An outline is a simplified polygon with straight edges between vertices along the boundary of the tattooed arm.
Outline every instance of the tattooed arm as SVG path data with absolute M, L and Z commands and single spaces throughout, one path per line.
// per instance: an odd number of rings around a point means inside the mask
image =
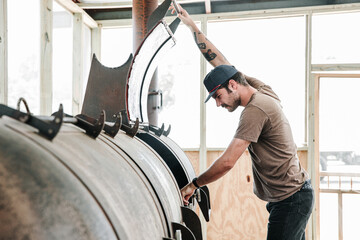
M 182 8 L 179 6 L 181 13 L 177 15 L 182 21 L 188 27 L 192 33 L 195 41 L 199 49 L 206 59 L 211 65 L 215 67 L 219 65 L 231 65 L 218 49 L 214 46 L 198 28 L 195 23 L 191 18 L 187 11 Z

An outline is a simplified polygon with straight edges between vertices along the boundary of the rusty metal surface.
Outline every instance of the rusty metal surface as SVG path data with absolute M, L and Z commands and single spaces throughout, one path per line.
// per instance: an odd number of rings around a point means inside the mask
M 14 120 L 0 118 L 0 130 L 1 136 L 17 136 L 9 142 L 6 138 L 2 137 L 1 142 L 8 142 L 8 144 L 1 144 L 1 155 L 1 165 L 10 164 L 3 171 L 1 175 L 6 176 L 14 174 L 19 165 L 13 165 L 14 159 L 20 159 L 19 164 L 27 159 L 29 165 L 34 164 L 39 171 L 44 171 L 44 174 L 21 172 L 22 175 L 29 175 L 26 179 L 16 183 L 1 180 L 1 187 L 13 189 L 15 184 L 22 191 L 28 188 L 31 193 L 28 198 L 33 199 L 29 204 L 29 208 L 34 208 L 37 214 L 54 212 L 52 218 L 48 219 L 45 214 L 40 222 L 50 222 L 45 225 L 37 226 L 28 225 L 26 219 L 31 218 L 26 211 L 22 214 L 23 222 L 15 223 L 18 218 L 14 217 L 13 225 L 5 227 L 14 232 L 19 227 L 32 234 L 43 234 L 44 228 L 48 229 L 49 234 L 55 234 L 62 238 L 45 237 L 45 239 L 113 239 L 116 233 L 120 239 L 161 239 L 169 235 L 168 224 L 162 208 L 150 183 L 145 175 L 131 159 L 124 153 L 115 150 L 102 140 L 90 138 L 81 130 L 72 125 L 64 124 L 58 136 L 51 142 L 41 137 L 35 133 L 35 129 Z M 91 235 L 101 227 L 83 223 L 92 219 L 103 219 L 102 223 L 95 222 L 101 225 L 102 230 L 98 230 L 101 234 L 108 228 L 111 233 L 111 224 L 115 230 L 110 234 L 96 237 L 88 236 L 71 237 L 74 231 L 84 228 L 83 234 Z M 36 184 L 45 184 L 53 173 L 60 179 L 58 185 L 50 188 L 43 194 L 43 187 Z M 80 209 L 78 215 L 73 212 L 61 212 L 64 202 L 71 205 L 74 200 Z M 71 190 L 75 195 L 72 200 L 63 201 L 53 196 L 60 196 Z M 13 206 L 13 208 L 5 211 L 0 208 L 0 218 L 7 219 L 10 213 L 20 206 Z M 69 220 L 69 224 L 63 224 L 69 216 L 76 218 L 86 218 L 78 223 Z M 2 197 L 3 205 L 8 205 L 12 198 L 17 196 L 8 195 Z M 13 157 L 9 159 L 9 153 L 4 149 L 14 146 Z M 92 205 L 83 200 L 83 191 L 93 203 Z M 55 201 L 51 201 L 55 209 L 47 209 L 49 202 L 53 197 Z M 20 149 L 23 154 L 15 153 L 25 141 L 25 147 Z M 99 213 L 92 216 L 92 208 L 97 208 Z M 29 186 L 27 182 L 32 182 L 27 178 L 32 178 L 33 185 Z M 41 236 L 36 235 L 33 239 L 42 239 Z M 83 190 L 72 190 L 77 186 Z M 81 208 L 90 213 L 82 213 Z M 62 227 L 69 228 L 70 233 Z M 35 163 L 41 159 L 41 163 Z M 70 235 L 63 237 L 65 233 Z M 32 146 L 27 146 L 30 142 Z
M 0 239 L 27 239 L 31 240 L 64 239 L 118 239 L 107 218 L 100 206 L 82 183 L 62 164 L 54 156 L 30 139 L 23 137 L 16 125 L 12 124 L 15 120 L 0 118 L 0 224 Z M 37 130 L 29 126 L 20 123 L 28 132 Z M 34 133 L 34 137 L 41 139 L 51 144 L 51 142 Z M 16 132 L 4 124 L 12 125 L 17 128 Z
M 154 11 L 158 6 L 158 1 L 156 0 L 133 0 L 132 2 L 133 4 L 132 8 L 133 36 L 133 53 L 135 53 L 141 44 L 145 37 L 148 32 L 147 23 L 149 18 Z
M 126 84 L 128 71 L 132 60 L 132 56 L 129 56 L 128 60 L 121 66 L 114 68 L 109 68 L 101 64 L 97 59 L 95 55 L 93 55 L 87 86 L 81 113 L 93 118 L 98 118 L 99 114 L 105 109 L 106 121 L 115 122 L 117 114 L 122 110 L 126 109 L 125 92 L 125 86 Z

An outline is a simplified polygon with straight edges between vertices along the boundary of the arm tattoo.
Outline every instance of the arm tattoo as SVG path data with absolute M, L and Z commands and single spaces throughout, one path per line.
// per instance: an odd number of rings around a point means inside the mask
M 197 36 L 196 38 L 196 34 L 194 31 L 194 38 L 196 43 L 200 50 L 201 49 L 206 49 L 206 44 L 204 43 L 198 43 Z
M 212 49 L 207 49 L 209 50 L 205 53 L 203 53 L 203 54 L 207 61 L 210 61 L 216 58 L 217 55 L 210 50 Z
M 217 54 L 211 51 L 213 50 L 209 49 L 208 48 L 207 52 L 203 53 L 203 54 L 207 61 L 210 61 L 216 58 Z M 200 50 L 201 49 L 206 49 L 206 44 L 204 43 L 199 43 L 196 35 L 196 32 L 194 32 L 194 38 L 196 43 Z M 199 35 L 202 32 L 198 32 Z M 208 41 L 207 38 L 206 40 Z

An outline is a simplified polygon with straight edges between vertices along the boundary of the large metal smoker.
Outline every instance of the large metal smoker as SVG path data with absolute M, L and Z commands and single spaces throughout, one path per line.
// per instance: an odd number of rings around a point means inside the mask
M 24 102 L 27 112 L 0 104 L 0 239 L 126 239 L 132 240 L 157 239 L 202 239 L 200 219 L 194 210 L 198 203 L 206 220 L 209 220 L 210 207 L 209 194 L 207 186 L 199 188 L 189 207 L 183 206 L 180 190 L 196 175 L 189 160 L 179 146 L 168 137 L 170 129 L 152 126 L 147 123 L 146 102 L 149 83 L 157 62 L 165 52 L 175 44 L 173 34 L 180 20 L 175 20 L 169 27 L 161 18 L 151 30 L 134 56 L 130 56 L 127 62 L 118 68 L 107 68 L 93 57 L 82 113 L 76 116 L 71 116 L 64 113 L 62 107 L 51 116 L 35 116 L 31 114 L 24 99 L 20 99 L 18 105 Z M 170 4 L 169 0 L 162 4 Z

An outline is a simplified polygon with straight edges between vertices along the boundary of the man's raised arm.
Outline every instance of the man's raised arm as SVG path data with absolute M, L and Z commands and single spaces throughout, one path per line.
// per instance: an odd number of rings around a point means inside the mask
M 223 55 L 206 37 L 199 29 L 186 10 L 179 6 L 180 12 L 182 12 L 177 15 L 188 28 L 189 28 L 193 35 L 195 42 L 197 45 L 199 49 L 206 59 L 211 65 L 215 67 L 219 65 L 231 65 Z

